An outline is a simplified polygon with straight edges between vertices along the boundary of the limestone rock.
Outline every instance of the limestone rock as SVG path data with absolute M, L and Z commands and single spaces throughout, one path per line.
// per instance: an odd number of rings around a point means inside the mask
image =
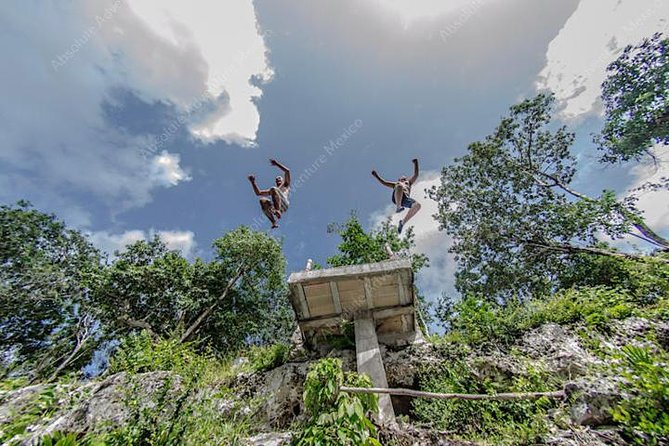
M 583 379 L 571 382 L 565 386 L 565 390 L 567 397 L 573 400 L 570 410 L 570 416 L 571 420 L 574 424 L 586 426 L 598 426 L 612 423 L 612 418 L 610 414 L 610 409 L 616 405 L 622 398 L 623 396 L 619 390 L 617 382 L 607 378 L 598 378 L 596 379 Z
M 587 374 L 590 366 L 601 363 L 601 361 L 581 347 L 577 338 L 567 333 L 562 326 L 554 324 L 546 324 L 525 334 L 519 343 L 518 348 L 521 352 L 534 359 L 543 359 L 549 368 L 563 378 L 569 378 Z
M 289 445 L 292 438 L 292 434 L 288 432 L 278 432 L 276 433 L 265 433 L 254 436 L 247 439 L 246 442 L 247 446 L 282 446 Z

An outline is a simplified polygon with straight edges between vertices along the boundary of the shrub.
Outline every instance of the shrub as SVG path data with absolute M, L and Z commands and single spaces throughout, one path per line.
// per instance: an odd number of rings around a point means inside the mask
M 280 366 L 287 362 L 290 351 L 290 347 L 286 344 L 280 343 L 267 346 L 252 346 L 248 353 L 250 364 L 253 370 L 258 371 L 267 371 Z
M 378 400 L 375 394 L 350 394 L 339 391 L 342 385 L 357 387 L 371 387 L 371 380 L 366 376 L 351 372 L 343 373 L 341 359 L 326 358 L 311 366 L 305 383 L 304 400 L 311 417 L 303 431 L 293 441 L 293 446 L 339 446 L 343 445 L 354 446 L 381 446 L 376 437 L 376 428 L 370 420 L 367 415 L 378 410 Z
M 419 421 L 426 423 L 433 428 L 446 429 L 465 439 L 483 439 L 498 445 L 527 445 L 540 443 L 549 429 L 545 420 L 546 409 L 553 406 L 552 402 L 544 397 L 535 401 L 527 400 L 515 401 L 415 399 L 412 404 L 415 415 Z M 503 392 L 528 392 L 554 390 L 547 387 L 553 383 L 545 372 L 529 367 L 527 376 L 514 378 L 508 382 L 501 382 L 483 378 L 464 361 L 453 361 L 423 368 L 419 376 L 421 390 L 440 393 L 460 393 L 493 394 Z
M 630 393 L 630 397 L 625 399 L 613 409 L 612 413 L 614 420 L 621 424 L 626 434 L 635 444 L 644 445 L 656 445 L 669 438 L 669 355 L 663 352 L 654 354 L 648 349 L 631 346 L 625 346 L 622 350 L 622 361 L 620 366 L 622 374 L 627 380 L 629 384 L 624 386 L 623 390 Z

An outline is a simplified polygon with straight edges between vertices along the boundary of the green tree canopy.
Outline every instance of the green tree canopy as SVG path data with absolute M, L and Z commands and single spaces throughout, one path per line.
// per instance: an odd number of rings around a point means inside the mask
M 602 233 L 614 238 L 635 234 L 656 246 L 667 248 L 669 243 L 645 225 L 633 197 L 619 200 L 612 191 L 604 191 L 599 197 L 589 197 L 573 189 L 571 183 L 576 172 L 576 161 L 570 150 L 575 136 L 564 127 L 554 128 L 551 123 L 554 100 L 553 95 L 542 94 L 511 107 L 510 115 L 504 118 L 494 132 L 483 140 L 469 145 L 468 154 L 442 170 L 441 185 L 429 193 L 438 203 L 437 219 L 441 228 L 453 237 L 452 251 L 457 259 L 456 288 L 463 293 L 478 293 L 492 298 L 505 299 L 515 295 L 549 292 L 555 286 L 556 280 L 577 254 L 639 259 L 636 255 L 617 252 L 599 245 L 598 236 Z
M 401 238 L 396 229 L 388 218 L 378 229 L 366 232 L 355 213 L 352 213 L 348 220 L 342 224 L 333 223 L 328 226 L 328 232 L 337 234 L 342 238 L 338 248 L 338 253 L 328 258 L 327 263 L 333 267 L 377 262 L 387 260 L 389 256 L 386 250 L 386 244 L 395 253 L 401 256 L 408 256 L 410 251 L 415 245 L 415 237 L 412 226 L 408 228 Z M 419 253 L 411 253 L 412 265 L 415 272 L 428 265 L 430 260 L 423 254 Z
M 87 283 L 98 273 L 101 265 L 99 253 L 79 231 L 69 229 L 54 216 L 37 211 L 28 202 L 20 202 L 15 206 L 0 206 L 0 344 L 5 360 L 9 360 L 12 366 L 23 364 L 24 369 L 31 369 L 34 376 L 42 376 L 71 367 L 83 358 L 83 353 L 93 347 L 95 320 L 91 315 L 92 310 Z
M 602 97 L 605 107 L 605 115 L 606 123 L 598 142 L 604 153 L 602 160 L 606 162 L 621 162 L 640 159 L 646 156 L 654 157 L 652 149 L 655 144 L 669 144 L 669 40 L 658 33 L 635 46 L 627 46 L 617 60 L 610 64 L 607 69 L 609 74 L 602 86 Z
M 157 237 L 148 242 L 140 241 L 128 246 L 104 272 L 95 289 L 94 296 L 101 310 L 100 316 L 107 326 L 116 332 L 124 334 L 143 329 L 159 337 L 168 337 L 179 333 L 182 341 L 198 340 L 221 352 L 239 346 L 249 341 L 266 341 L 288 336 L 292 323 L 284 282 L 285 262 L 279 243 L 268 235 L 241 227 L 214 241 L 215 259 L 208 263 L 200 260 L 190 263 L 177 252 L 169 250 Z

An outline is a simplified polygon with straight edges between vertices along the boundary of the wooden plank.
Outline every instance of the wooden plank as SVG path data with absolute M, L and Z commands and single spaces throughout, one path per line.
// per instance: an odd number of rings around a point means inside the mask
M 330 287 L 332 296 L 332 300 L 334 304 L 335 310 L 336 313 L 341 314 L 342 310 L 339 293 L 337 284 L 334 280 L 330 282 Z
M 403 279 L 403 274 L 399 273 L 401 274 L 398 274 L 398 284 L 399 300 L 402 305 L 404 305 L 410 303 L 407 299 L 407 295 L 405 286 L 405 282 Z
M 401 306 L 380 310 L 374 311 L 374 318 L 378 320 L 393 317 L 400 315 L 411 314 L 415 311 L 413 305 L 407 306 Z
M 297 284 L 296 287 L 298 296 L 298 300 L 300 308 L 301 316 L 303 319 L 307 319 L 311 317 L 307 303 L 303 287 L 301 284 Z
M 334 326 L 339 326 L 341 322 L 341 318 L 337 316 L 332 317 L 313 319 L 299 322 L 300 327 L 305 329 L 312 328 L 318 328 Z
M 371 282 L 369 278 L 365 276 L 364 281 L 364 285 L 365 297 L 367 304 L 367 308 L 369 309 L 373 309 L 374 307 L 373 294 Z

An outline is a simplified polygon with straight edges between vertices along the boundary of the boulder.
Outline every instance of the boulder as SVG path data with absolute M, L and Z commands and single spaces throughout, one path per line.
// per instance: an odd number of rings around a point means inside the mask
M 544 361 L 548 368 L 563 378 L 569 379 L 574 377 L 586 375 L 590 367 L 601 363 L 601 360 L 591 354 L 581 347 L 577 337 L 569 334 L 562 326 L 555 324 L 546 324 L 525 334 L 517 345 L 518 350 L 533 359 L 540 359 Z
M 251 437 L 246 440 L 246 446 L 280 446 L 289 445 L 293 435 L 289 432 L 278 432 L 276 433 L 264 433 Z
M 567 397 L 567 401 L 572 401 L 569 411 L 570 418 L 573 423 L 577 425 L 588 426 L 597 426 L 609 424 L 613 422 L 610 410 L 624 397 L 618 389 L 618 383 L 610 378 L 594 378 L 592 379 L 582 379 L 568 383 L 565 387 L 565 392 Z

